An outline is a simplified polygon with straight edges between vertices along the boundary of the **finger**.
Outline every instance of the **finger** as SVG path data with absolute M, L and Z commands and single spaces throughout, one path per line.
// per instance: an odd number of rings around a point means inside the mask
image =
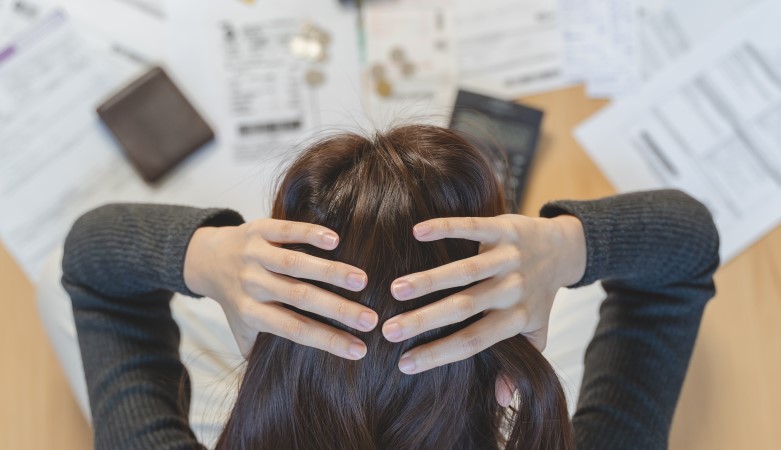
M 344 263 L 320 258 L 298 251 L 280 248 L 266 248 L 256 250 L 258 251 L 253 257 L 266 269 L 276 273 L 297 278 L 319 281 L 354 291 L 360 291 L 366 286 L 368 279 L 364 271 Z
M 468 358 L 493 345 L 516 334 L 518 318 L 515 314 L 511 314 L 501 310 L 488 312 L 482 319 L 451 335 L 433 342 L 416 347 L 402 355 L 398 367 L 403 373 L 410 374 L 419 373 L 440 366 Z
M 391 286 L 391 291 L 394 297 L 399 300 L 407 300 L 441 290 L 456 287 L 465 286 L 478 281 L 495 276 L 502 272 L 520 272 L 521 258 L 519 251 L 513 246 L 504 246 L 492 249 L 484 253 L 440 266 L 426 271 L 404 276 L 395 280 Z
M 267 241 L 281 244 L 296 243 L 306 243 L 324 249 L 329 250 L 335 248 L 339 242 L 339 237 L 335 232 L 325 227 L 318 225 L 309 223 L 288 221 L 275 219 L 263 219 L 258 221 L 257 233 Z
M 321 316 L 335 320 L 353 328 L 364 331 L 370 331 L 377 325 L 378 317 L 375 311 L 359 303 L 344 298 L 334 293 L 318 287 L 312 284 L 280 275 L 273 275 L 271 279 L 266 278 L 256 281 L 246 283 L 244 287 L 248 294 L 256 298 L 269 298 Z
M 358 338 L 348 333 L 291 311 L 279 305 L 266 304 L 258 328 L 302 345 L 316 348 L 347 359 L 356 360 L 364 357 L 367 350 L 366 345 Z
M 413 228 L 413 233 L 418 240 L 423 241 L 431 241 L 446 238 L 461 238 L 486 243 L 492 243 L 497 241 L 502 237 L 503 227 L 499 219 L 490 217 L 452 217 L 433 219 L 419 223 Z
M 524 294 L 519 286 L 520 275 L 514 275 L 498 279 L 490 279 L 469 288 L 417 309 L 395 316 L 384 323 L 382 330 L 384 335 L 390 342 L 398 342 L 410 338 L 427 331 L 463 321 L 474 315 L 493 308 L 505 308 L 516 302 Z
M 495 385 L 495 396 L 499 405 L 506 408 L 510 405 L 514 396 L 515 387 L 510 378 L 505 373 L 500 373 L 497 377 Z

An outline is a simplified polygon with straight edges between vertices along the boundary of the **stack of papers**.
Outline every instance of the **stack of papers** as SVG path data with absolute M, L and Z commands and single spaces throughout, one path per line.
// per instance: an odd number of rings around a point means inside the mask
M 665 67 L 687 54 L 692 48 L 729 23 L 731 19 L 764 0 L 695 0 L 679 1 L 657 0 L 560 0 L 561 27 L 566 55 L 564 68 L 570 79 L 585 83 L 588 96 L 600 98 L 617 98 L 635 93 Z
M 641 93 L 621 101 L 600 112 L 576 131 L 577 138 L 620 192 L 670 187 L 681 189 L 702 201 L 712 212 L 721 237 L 721 259 L 726 262 L 781 222 L 781 49 L 777 28 L 781 20 L 781 3 L 766 1 L 741 16 L 654 79 Z

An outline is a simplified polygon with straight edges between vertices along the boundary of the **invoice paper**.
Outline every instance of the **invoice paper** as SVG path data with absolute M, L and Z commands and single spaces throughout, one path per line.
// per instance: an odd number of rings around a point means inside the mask
M 585 84 L 587 94 L 592 97 L 616 97 L 633 91 L 640 85 L 639 52 L 635 0 L 560 0 L 562 29 L 564 44 L 566 49 L 564 63 L 569 78 L 582 80 Z
M 721 257 L 726 262 L 781 222 L 781 42 L 778 38 L 778 25 L 781 21 L 781 3 L 766 2 L 750 10 L 659 76 L 637 96 L 623 100 L 600 112 L 576 130 L 576 137 L 619 191 L 632 191 L 668 187 L 681 189 L 705 203 L 712 212 L 721 236 Z
M 456 5 L 457 22 L 456 35 L 459 55 L 458 60 L 461 87 L 509 99 L 562 87 L 572 83 L 572 78 L 565 73 L 565 48 L 561 33 L 561 20 L 558 0 L 460 0 Z
M 0 51 L 0 179 L 0 236 L 29 278 L 35 280 L 48 253 L 60 246 L 73 221 L 83 212 L 108 200 L 137 199 L 146 198 L 147 189 L 126 162 L 106 131 L 100 125 L 94 109 L 100 102 L 134 73 L 134 66 L 121 64 L 101 42 L 91 40 L 74 29 L 62 12 L 49 16 Z
M 637 30 L 639 42 L 640 72 L 643 79 L 648 80 L 666 66 L 684 55 L 700 42 L 729 23 L 733 18 L 765 0 L 703 0 L 667 1 L 663 4 L 659 4 L 659 0 L 642 0 L 637 3 Z

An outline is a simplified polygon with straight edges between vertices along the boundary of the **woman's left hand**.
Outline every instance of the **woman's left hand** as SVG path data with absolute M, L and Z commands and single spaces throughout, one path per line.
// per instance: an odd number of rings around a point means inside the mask
M 382 329 L 384 335 L 390 342 L 399 342 L 429 330 L 460 322 L 476 314 L 483 314 L 482 318 L 447 337 L 414 348 L 402 355 L 398 368 L 404 373 L 413 374 L 470 357 L 498 342 L 518 334 L 526 336 L 535 347 L 542 351 L 546 345 L 548 324 L 554 296 L 559 288 L 577 283 L 584 275 L 586 260 L 585 236 L 580 221 L 572 216 L 561 216 L 550 219 L 508 214 L 491 218 L 444 218 L 425 221 L 415 226 L 414 235 L 420 241 L 432 241 L 447 238 L 468 239 L 482 243 L 478 255 L 426 271 L 404 276 L 395 280 L 390 289 L 397 300 L 409 300 L 436 291 L 477 283 L 471 287 L 416 310 L 398 315 L 385 322 Z

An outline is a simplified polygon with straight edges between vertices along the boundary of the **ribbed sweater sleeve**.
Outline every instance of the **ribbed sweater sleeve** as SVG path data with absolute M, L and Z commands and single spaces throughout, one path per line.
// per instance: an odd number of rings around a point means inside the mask
M 166 205 L 112 204 L 95 209 L 80 217 L 73 226 L 65 242 L 62 283 L 71 297 L 93 418 L 95 449 L 201 449 L 188 424 L 190 389 L 188 375 L 179 358 L 179 330 L 171 315 L 169 302 L 174 292 L 195 296 L 184 284 L 183 263 L 190 237 L 198 227 L 238 225 L 244 221 L 239 214 L 229 210 L 205 209 Z
M 719 237 L 710 214 L 701 203 L 679 191 L 664 190 L 627 194 L 591 201 L 557 201 L 544 206 L 540 214 L 546 218 L 568 213 L 579 218 L 584 228 L 587 251 L 587 268 L 579 286 L 601 280 L 607 296 L 600 308 L 600 320 L 585 355 L 585 371 L 577 408 L 572 420 L 578 450 L 645 449 L 665 449 L 668 445 L 670 426 L 696 338 L 705 304 L 715 293 L 713 275 L 719 264 Z

